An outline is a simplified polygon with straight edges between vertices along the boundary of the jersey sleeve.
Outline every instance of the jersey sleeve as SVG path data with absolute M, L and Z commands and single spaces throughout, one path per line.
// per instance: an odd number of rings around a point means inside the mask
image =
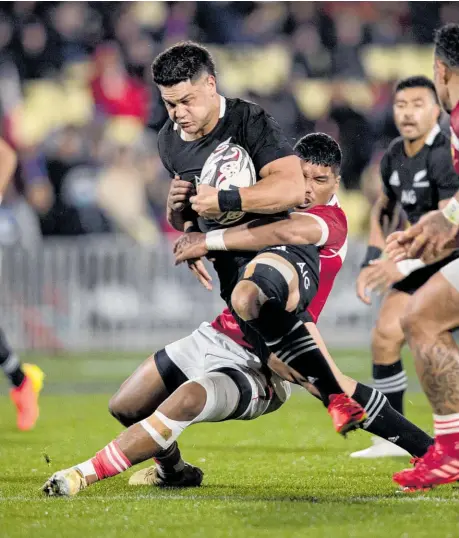
M 306 212 L 305 215 L 308 215 L 315 219 L 320 225 L 322 230 L 322 234 L 320 239 L 315 245 L 319 247 L 327 246 L 329 248 L 340 249 L 346 241 L 347 235 L 347 220 L 341 208 L 334 206 L 324 206 L 317 206 Z
M 246 148 L 254 164 L 257 174 L 267 164 L 278 159 L 295 154 L 293 150 L 277 121 L 260 107 L 253 105 L 249 110 L 248 118 L 245 124 L 245 136 Z
M 439 201 L 452 198 L 459 189 L 459 178 L 454 169 L 452 158 L 450 145 L 445 145 L 441 145 L 432 149 L 429 161 L 429 176 L 432 182 L 436 185 L 438 192 L 438 199 Z
M 383 185 L 383 191 L 386 196 L 391 200 L 396 200 L 396 194 L 393 190 L 390 184 L 391 169 L 390 168 L 390 157 L 387 151 L 383 156 L 380 165 L 380 172 Z
M 158 153 L 163 165 L 168 172 L 171 179 L 175 178 L 175 174 L 167 151 L 167 131 L 166 129 L 167 123 L 161 130 L 158 135 Z

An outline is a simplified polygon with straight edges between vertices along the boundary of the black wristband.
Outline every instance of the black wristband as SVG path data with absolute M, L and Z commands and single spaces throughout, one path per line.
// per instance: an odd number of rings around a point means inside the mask
M 242 211 L 242 206 L 241 197 L 238 189 L 230 190 L 219 190 L 218 195 L 218 201 L 221 212 L 234 211 Z
M 365 267 L 369 266 L 370 262 L 371 261 L 379 258 L 380 257 L 382 253 L 382 249 L 378 248 L 379 247 L 369 245 L 367 248 L 366 254 L 363 262 L 361 265 L 361 269 L 365 268 Z

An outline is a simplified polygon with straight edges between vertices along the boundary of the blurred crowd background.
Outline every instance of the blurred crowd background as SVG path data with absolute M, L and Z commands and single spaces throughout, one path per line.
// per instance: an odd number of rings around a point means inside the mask
M 61 236 L 125 232 L 139 242 L 153 246 L 163 234 L 172 233 L 165 219 L 165 203 L 169 182 L 157 155 L 156 136 L 167 116 L 151 79 L 150 66 L 156 54 L 180 40 L 191 39 L 207 44 L 217 59 L 219 89 L 224 95 L 242 97 L 258 102 L 278 120 L 292 141 L 308 132 L 321 129 L 339 138 L 344 154 L 342 201 L 349 216 L 352 235 L 365 234 L 369 205 L 378 193 L 380 154 L 397 133 L 392 120 L 391 99 L 395 80 L 413 74 L 432 74 L 432 35 L 435 28 L 446 22 L 459 22 L 459 4 L 452 2 L 2 2 L 0 9 L 0 85 L 1 133 L 19 152 L 20 166 L 0 213 L 0 242 L 20 240 L 26 248 L 36 246 L 43 236 Z

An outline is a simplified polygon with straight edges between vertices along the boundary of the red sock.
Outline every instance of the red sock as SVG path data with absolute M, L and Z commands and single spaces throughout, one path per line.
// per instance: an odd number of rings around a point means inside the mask
M 132 466 L 131 462 L 129 460 L 119 447 L 117 441 L 113 441 L 103 449 L 97 453 L 95 457 L 91 459 L 93 465 L 99 480 L 117 475 L 123 472 Z

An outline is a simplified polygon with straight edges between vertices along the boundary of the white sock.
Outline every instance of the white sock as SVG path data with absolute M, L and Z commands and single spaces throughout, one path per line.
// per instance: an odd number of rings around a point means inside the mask
M 97 476 L 94 466 L 90 458 L 89 460 L 88 460 L 78 465 L 77 464 L 76 469 L 80 471 L 84 478 L 91 475 L 95 475 Z

